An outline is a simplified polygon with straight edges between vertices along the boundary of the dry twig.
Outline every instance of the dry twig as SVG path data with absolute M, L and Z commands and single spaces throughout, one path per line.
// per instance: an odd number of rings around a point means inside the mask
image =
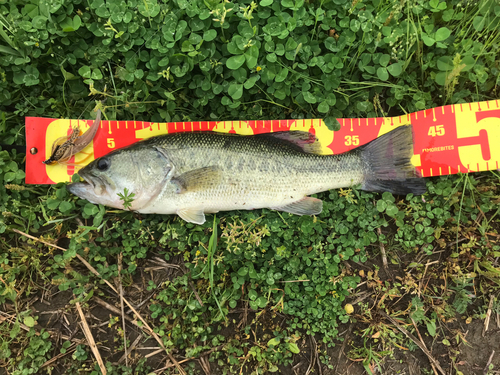
M 313 345 L 311 337 L 313 336 L 310 336 L 310 343 L 311 347 L 310 352 L 310 358 L 308 367 L 306 371 L 305 375 L 309 375 L 309 374 L 314 367 L 314 357 L 315 347 L 313 350 Z
M 493 359 L 495 352 L 494 350 L 493 350 L 485 367 L 483 371 L 483 375 L 487 375 L 487 374 L 489 371 L 489 367 Z
M 495 299 L 493 295 L 492 296 L 491 294 L 489 303 L 488 308 L 486 315 L 482 332 L 482 337 L 484 337 L 489 327 L 490 320 L 491 316 L 494 299 Z
M 159 348 L 161 349 L 155 350 L 154 352 L 148 353 L 146 356 L 145 354 L 145 358 L 149 358 L 153 356 L 162 352 L 163 352 L 163 349 Z M 178 363 L 180 363 L 184 362 L 182 361 L 180 362 Z
M 318 346 L 316 341 L 313 335 L 311 335 L 312 341 L 313 339 L 315 355 L 316 358 L 316 362 L 318 366 L 319 375 L 322 375 L 322 370 L 320 361 L 318 353 Z
M 122 260 L 123 256 L 121 252 L 118 256 L 118 276 L 119 286 L 120 298 L 120 302 L 122 321 L 123 336 L 124 342 L 124 353 L 126 366 L 128 367 L 128 354 L 127 345 L 126 330 L 126 326 L 124 308 L 124 304 L 123 289 L 121 277 L 122 264 Z
M 338 355 L 337 362 L 335 366 L 334 373 L 338 373 L 337 371 L 340 363 L 341 357 L 344 352 L 345 347 L 349 336 L 351 332 L 353 326 L 354 325 L 350 324 L 348 330 L 344 332 L 347 332 L 345 337 L 341 348 Z
M 427 349 L 427 348 L 423 339 L 420 333 L 414 320 L 410 317 L 411 320 L 418 335 L 421 342 L 423 346 Z M 435 366 L 431 361 L 431 366 L 433 370 L 435 375 L 437 375 L 437 371 Z
M 210 365 L 209 361 L 208 361 L 206 356 L 203 356 L 198 359 L 198 361 L 202 369 L 206 375 L 210 375 L 211 374 Z
M 397 329 L 401 331 L 404 334 L 418 346 L 426 355 L 431 363 L 433 363 L 442 375 L 446 375 L 446 374 L 438 362 L 427 349 L 414 335 L 409 332 L 403 327 L 393 318 L 387 314 L 382 310 L 378 310 L 378 313 L 390 321 L 395 325 Z
M 126 356 L 134 350 L 141 340 L 143 336 L 139 335 L 138 336 L 131 345 L 128 349 L 128 353 L 124 353 L 120 359 L 118 360 L 118 364 L 119 363 L 123 362 L 126 358 Z M 163 349 L 159 349 L 162 351 L 163 351 Z
M 79 302 L 76 302 L 76 306 L 79 314 L 82 321 L 82 326 L 84 334 L 96 359 L 101 371 L 103 375 L 107 375 L 107 371 L 102 359 L 91 332 Z
M 202 307 L 204 306 L 204 305 L 194 285 L 190 279 L 188 283 L 188 284 L 195 295 L 195 297 Z
M 57 361 L 59 359 L 69 354 L 70 354 L 76 350 L 76 346 L 74 343 L 68 348 L 67 348 L 65 353 L 60 353 L 45 362 L 40 368 L 41 369 L 46 367 Z
M 388 266 L 386 253 L 384 243 L 383 245 L 382 241 L 379 241 L 380 248 L 382 259 L 383 265 L 385 270 L 388 270 Z M 378 226 L 377 231 L 379 237 L 379 239 L 382 234 L 380 226 L 379 228 Z
M 220 345 L 218 346 L 213 348 L 207 351 L 200 354 L 200 357 L 206 356 L 222 348 L 223 346 L 224 345 Z M 168 364 L 168 365 L 162 368 L 158 369 L 154 371 L 153 372 L 158 374 L 163 372 L 163 371 L 167 369 L 175 366 L 175 364 Z M 191 357 L 180 361 L 177 363 L 181 364 L 191 360 L 196 359 L 196 357 Z M 147 357 L 154 354 L 158 354 L 156 353 L 150 353 L 150 354 L 145 357 Z
M 118 315 L 121 313 L 120 309 L 117 308 L 104 301 L 98 297 L 94 295 L 93 300 L 93 301 L 107 309 L 112 312 Z M 136 321 L 126 315 L 123 318 L 133 324 L 136 324 Z

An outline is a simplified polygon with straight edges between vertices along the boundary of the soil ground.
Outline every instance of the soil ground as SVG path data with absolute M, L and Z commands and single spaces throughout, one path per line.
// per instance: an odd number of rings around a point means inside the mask
M 425 326 L 418 326 L 418 334 L 431 355 L 438 362 L 446 374 L 499 374 L 500 362 L 500 320 L 497 314 L 493 314 L 487 331 L 483 337 L 484 320 L 474 319 L 470 322 L 465 320 L 465 314 L 440 324 L 442 334 L 434 338 L 428 335 Z M 370 325 L 384 323 L 392 327 L 394 333 L 399 331 L 373 308 L 372 321 L 362 322 L 362 301 L 373 305 L 378 297 L 365 283 L 348 300 L 356 307 L 351 322 L 339 326 L 340 335 L 334 347 L 328 347 L 317 338 L 304 334 L 297 343 L 301 351 L 294 356 L 292 365 L 280 368 L 278 374 L 349 374 L 354 375 L 367 373 L 360 360 L 350 357 L 351 349 L 363 347 L 363 339 L 359 333 Z M 52 374 L 61 374 L 78 372 L 70 367 L 71 355 L 77 343 L 86 343 L 80 318 L 72 302 L 73 296 L 70 291 L 60 292 L 56 285 L 26 302 L 39 317 L 37 330 L 46 329 L 57 339 L 50 357 L 54 358 L 44 367 L 53 367 Z M 121 322 L 113 324 L 113 318 L 121 315 L 119 297 L 107 285 L 102 285 L 89 302 L 89 309 L 85 309 L 85 317 L 104 361 L 125 364 L 121 347 L 123 341 L 120 337 Z M 148 302 L 156 291 L 147 291 L 148 281 L 153 280 L 157 285 L 180 274 L 182 270 L 182 259 L 176 258 L 172 263 L 180 267 L 158 268 L 157 258 L 153 255 L 140 268 L 137 277 L 129 287 L 124 289 L 124 295 L 144 318 L 149 316 Z M 393 374 L 432 374 L 441 372 L 433 370 L 428 356 L 416 344 L 393 351 L 393 355 L 384 356 L 376 366 L 376 361 L 369 362 L 372 373 Z M 145 340 L 141 331 L 128 320 L 126 327 L 126 334 L 133 348 L 128 359 L 132 365 L 143 357 L 147 357 L 147 364 L 157 373 L 176 373 L 169 358 L 152 338 Z M 414 259 L 414 255 L 402 256 L 399 264 L 390 264 L 385 271 L 379 256 L 375 256 L 364 264 L 347 263 L 347 266 L 368 272 L 380 268 L 379 279 L 382 283 L 404 277 L 406 266 Z M 220 333 L 229 338 L 238 339 L 245 324 L 249 324 L 256 314 L 243 306 L 232 310 L 230 316 L 231 324 Z M 216 347 L 198 359 L 189 359 L 183 363 L 193 362 L 200 374 L 218 374 L 223 372 L 216 363 L 208 360 L 211 354 L 224 348 Z M 287 316 L 266 312 L 259 317 L 262 335 L 273 326 L 286 324 Z M 441 252 L 426 260 L 442 267 L 446 262 L 447 252 Z M 389 304 L 392 311 L 404 310 L 408 303 L 409 296 Z M 61 343 L 68 340 L 73 343 L 66 354 L 60 354 Z M 380 351 L 383 344 L 372 342 L 374 351 Z M 429 277 L 426 282 L 438 285 L 441 281 Z M 1 311 L 13 311 L 13 306 L 4 304 Z M 482 302 L 478 301 L 467 310 L 473 312 Z M 181 353 L 173 353 L 178 362 L 184 360 Z M 449 340 L 450 345 L 446 346 L 441 343 L 445 335 Z M 320 358 L 325 352 L 330 356 L 328 362 Z M 125 315 L 132 318 L 132 312 L 125 307 Z M 458 342 L 452 338 L 458 335 L 465 339 Z M 0 368 L 0 374 L 8 374 L 5 370 Z M 155 320 L 147 319 L 153 326 Z M 411 338 L 405 342 L 411 344 Z

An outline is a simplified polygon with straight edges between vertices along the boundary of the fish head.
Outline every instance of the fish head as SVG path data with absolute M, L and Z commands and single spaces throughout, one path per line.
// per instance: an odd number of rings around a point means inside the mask
M 139 146 L 116 150 L 91 162 L 77 173 L 84 181 L 70 184 L 66 187 L 71 193 L 94 204 L 100 204 L 120 209 L 124 209 L 124 200 L 119 196 L 127 189 L 129 197 L 133 193 L 130 210 L 139 210 L 146 205 L 158 195 L 165 184 L 169 180 L 173 170 L 172 164 L 164 151 L 154 147 Z

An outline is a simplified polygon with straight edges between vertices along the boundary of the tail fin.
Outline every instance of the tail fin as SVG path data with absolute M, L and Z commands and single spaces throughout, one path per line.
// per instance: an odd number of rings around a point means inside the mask
M 425 193 L 426 189 L 425 180 L 421 178 L 419 173 L 411 163 L 411 159 L 413 155 L 413 132 L 411 124 L 406 126 L 401 126 L 361 147 L 361 155 L 368 168 L 362 188 L 368 191 L 385 192 L 385 191 L 397 194 L 406 194 L 411 193 L 418 195 Z

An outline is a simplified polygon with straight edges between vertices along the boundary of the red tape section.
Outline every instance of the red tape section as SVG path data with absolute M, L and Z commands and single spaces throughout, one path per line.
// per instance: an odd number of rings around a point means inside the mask
M 228 121 L 220 122 L 211 121 L 191 122 L 156 123 L 137 121 L 102 121 L 94 139 L 83 151 L 72 158 L 67 165 L 59 164 L 46 166 L 42 162 L 50 157 L 52 145 L 56 139 L 70 133 L 75 125 L 79 125 L 81 131 L 86 131 L 94 121 L 90 120 L 51 119 L 30 117 L 26 118 L 27 162 L 26 169 L 26 184 L 50 184 L 69 181 L 79 168 L 115 149 L 130 145 L 142 139 L 162 134 L 191 131 L 214 131 L 247 135 L 281 131 L 308 131 L 313 134 L 321 141 L 323 154 L 339 154 L 363 145 L 401 125 L 412 124 L 414 129 L 414 157 L 412 161 L 424 177 L 498 169 L 500 160 L 500 147 L 492 147 L 500 138 L 500 104 L 498 100 L 483 102 L 467 103 L 434 108 L 402 116 L 386 118 L 350 119 L 337 119 L 341 125 L 340 130 L 335 132 L 329 130 L 320 119 L 289 120 Z

